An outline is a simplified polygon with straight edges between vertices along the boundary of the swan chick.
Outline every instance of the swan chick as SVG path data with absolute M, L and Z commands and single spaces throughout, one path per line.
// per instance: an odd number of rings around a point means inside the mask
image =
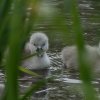
M 64 64 L 67 68 L 71 69 L 78 70 L 78 65 L 79 67 L 78 62 L 78 57 L 77 48 L 74 44 L 73 46 L 68 46 L 64 47 L 61 53 L 61 57 Z M 93 65 L 93 68 L 91 68 L 95 71 L 93 72 L 98 72 L 96 73 L 100 72 L 100 44 L 99 42 L 99 46 L 95 46 L 85 45 L 86 53 L 85 58 L 86 56 L 87 60 L 92 67 Z
M 50 60 L 46 52 L 47 52 L 47 51 L 49 47 L 48 37 L 43 33 L 41 32 L 35 32 L 37 33 L 33 33 L 30 37 L 29 41 L 26 43 L 25 47 L 24 51 L 25 49 L 25 55 L 31 55 L 37 53 L 35 56 L 29 57 L 29 58 L 24 60 L 23 62 L 22 60 L 22 66 L 24 66 L 26 68 L 35 70 L 33 69 L 41 69 L 48 68 L 50 65 Z

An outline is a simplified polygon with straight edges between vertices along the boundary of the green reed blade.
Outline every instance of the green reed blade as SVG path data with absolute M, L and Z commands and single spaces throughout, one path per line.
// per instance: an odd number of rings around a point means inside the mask
M 9 19 L 9 15 L 10 17 L 9 11 L 11 7 L 11 4 L 12 0 L 1 0 L 0 3 L 0 61 L 1 61 L 3 54 L 3 53 L 5 50 L 5 49 L 7 42 L 8 38 L 9 24 L 8 26 Z
M 36 84 L 31 85 L 26 92 L 21 98 L 20 100 L 28 100 L 27 96 L 28 97 L 31 96 L 33 94 L 37 91 L 43 86 L 46 84 L 46 80 L 44 79 L 41 80 L 37 82 L 36 83 Z
M 32 76 L 33 77 L 42 77 L 40 75 L 28 69 L 27 69 L 22 66 L 21 67 L 20 65 L 19 70 L 28 74 Z
M 85 100 L 96 100 L 97 98 L 95 94 L 94 88 L 93 87 L 91 83 L 92 78 L 91 75 L 91 69 L 87 68 L 89 67 L 89 64 L 87 64 L 86 59 L 84 57 L 84 53 L 85 51 L 84 46 L 84 42 L 83 33 L 84 35 L 80 20 L 78 6 L 78 1 L 76 0 L 72 0 L 72 7 L 71 11 L 72 9 L 71 13 L 73 22 L 73 28 L 76 35 L 76 41 L 78 49 L 78 57 L 80 68 L 80 75 L 83 82 L 83 86 L 85 95 Z
M 22 0 L 15 0 L 14 3 L 14 7 L 11 15 L 10 24 L 10 28 L 9 43 L 9 52 L 7 58 L 6 68 L 7 82 L 6 86 L 7 92 L 7 100 L 18 100 L 18 82 L 17 78 L 18 74 L 18 67 L 20 63 L 21 58 L 21 54 L 23 42 L 24 42 L 29 33 L 32 28 L 33 24 L 32 17 L 33 16 L 35 15 L 32 12 L 32 16 L 28 17 L 26 16 L 26 10 L 28 6 L 28 1 Z M 28 72 L 29 73 L 34 74 L 29 71 Z M 28 22 L 26 19 L 28 18 Z M 23 70 L 22 68 L 19 70 Z M 24 70 L 25 71 L 27 72 L 28 71 Z M 30 22 L 31 20 L 31 24 Z
M 10 27 L 10 31 L 9 46 L 9 53 L 7 59 L 6 67 L 7 83 L 7 100 L 18 100 L 18 83 L 17 79 L 18 71 L 18 67 L 20 60 L 21 51 L 21 47 L 23 39 L 23 25 L 22 10 L 22 3 L 24 3 L 20 0 L 16 0 L 14 3 L 15 5 L 15 9 L 14 7 L 13 13 L 11 18 Z

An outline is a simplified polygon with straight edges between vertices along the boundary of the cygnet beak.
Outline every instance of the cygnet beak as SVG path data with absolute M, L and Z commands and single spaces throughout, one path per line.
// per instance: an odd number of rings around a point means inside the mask
M 43 53 L 43 49 L 40 47 L 39 46 L 36 50 L 38 56 L 41 57 L 42 57 Z
M 36 50 L 37 52 L 41 52 L 43 49 L 40 47 L 39 46 Z

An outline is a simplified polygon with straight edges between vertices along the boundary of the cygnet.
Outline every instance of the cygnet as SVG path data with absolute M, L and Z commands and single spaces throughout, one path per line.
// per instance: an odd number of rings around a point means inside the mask
M 62 60 L 64 64 L 64 66 L 65 66 L 70 69 L 78 70 L 78 64 L 77 55 L 78 57 L 77 52 L 77 48 L 74 44 L 73 46 L 68 46 L 64 47 L 61 53 Z M 85 56 L 90 65 L 93 66 L 93 71 L 97 73 L 100 73 L 100 44 L 99 42 L 99 46 L 95 46 L 85 45 L 85 48 L 86 52 Z
M 36 55 L 28 58 L 22 61 L 22 66 L 24 66 L 24 67 L 32 70 L 37 69 L 41 69 L 48 68 L 50 65 L 50 61 L 48 56 L 47 53 L 46 53 L 49 47 L 48 38 L 44 33 L 40 32 L 35 32 L 37 33 L 33 33 L 30 37 L 29 41 L 26 43 L 24 51 L 25 51 L 24 55 L 31 55 L 36 53 Z
M 26 60 L 25 58 L 22 62 L 22 66 L 35 72 L 40 75 L 42 75 L 42 79 L 43 79 L 49 76 L 49 73 L 50 61 L 49 57 L 46 52 L 47 52 L 47 51 L 49 47 L 48 37 L 43 33 L 41 32 L 38 32 L 34 33 L 31 35 L 29 40 L 26 44 L 24 50 L 24 56 L 26 56 Z M 34 94 L 34 98 L 40 98 L 38 97 L 45 99 L 43 98 L 47 98 L 47 93 L 46 91 L 43 93 L 38 93 Z M 41 79 L 35 78 L 34 78 L 32 82 L 33 83 L 37 82 L 37 81 Z M 46 84 L 45 86 L 41 87 L 40 91 L 41 91 L 47 88 Z M 28 55 L 32 55 L 34 56 L 31 56 L 27 58 L 27 56 L 30 56 Z M 35 55 L 33 55 L 34 53 Z

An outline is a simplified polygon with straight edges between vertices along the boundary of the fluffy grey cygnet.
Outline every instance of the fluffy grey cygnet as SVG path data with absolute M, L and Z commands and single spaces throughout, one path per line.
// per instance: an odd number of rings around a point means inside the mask
M 26 43 L 25 48 L 25 53 L 23 54 L 28 55 L 30 55 L 36 53 L 38 53 L 34 56 L 30 57 L 27 59 L 23 61 L 22 62 L 22 66 L 24 66 L 26 68 L 34 70 L 35 69 L 41 69 L 48 68 L 50 65 L 50 61 L 48 56 L 46 52 L 47 51 L 49 47 L 48 38 L 45 34 L 40 32 L 35 32 L 37 33 L 33 33 L 30 37 L 29 41 Z
M 70 69 L 70 68 L 73 69 L 78 70 L 78 66 L 77 55 L 77 48 L 74 44 L 74 46 L 67 46 L 63 49 L 61 53 L 62 59 L 63 62 L 66 67 Z M 93 68 L 94 72 L 100 72 L 100 44 L 99 42 L 99 46 L 95 46 L 85 45 L 86 53 L 86 55 L 85 56 L 90 65 L 94 67 Z
M 49 76 L 49 73 L 50 61 L 49 57 L 46 52 L 47 52 L 47 51 L 49 47 L 48 37 L 43 33 L 41 32 L 38 32 L 34 33 L 31 35 L 29 40 L 26 44 L 24 49 L 24 53 L 23 56 L 27 56 L 25 57 L 32 55 L 34 56 L 32 56 L 28 58 L 23 60 L 21 65 L 26 68 L 31 70 L 42 76 L 41 78 L 37 78 L 37 77 L 32 80 L 32 84 L 36 83 L 37 81 L 41 80 L 42 77 L 44 79 Z M 34 99 L 35 100 L 37 100 L 39 98 L 43 98 L 43 100 L 47 97 L 47 93 L 49 92 L 44 91 L 43 93 L 39 92 L 41 93 L 36 93 L 33 95 Z M 41 89 L 39 91 L 45 90 L 47 87 L 47 83 L 45 86 L 41 87 Z M 33 55 L 34 53 L 35 55 Z

